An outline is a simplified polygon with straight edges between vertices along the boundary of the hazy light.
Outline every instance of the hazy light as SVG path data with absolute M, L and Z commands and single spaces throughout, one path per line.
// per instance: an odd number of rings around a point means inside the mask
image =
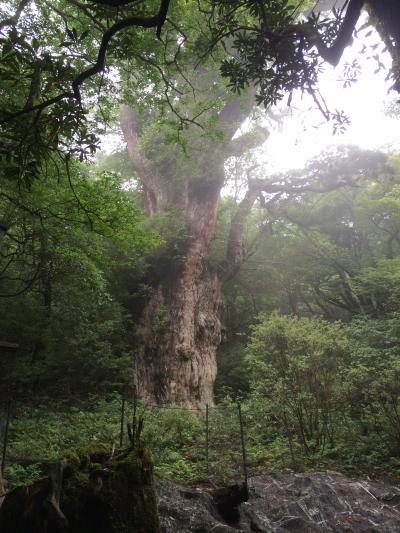
M 279 127 L 274 128 L 265 144 L 257 150 L 253 157 L 262 167 L 261 173 L 269 174 L 303 167 L 308 160 L 320 153 L 329 146 L 341 144 L 354 144 L 366 149 L 399 150 L 400 143 L 399 119 L 388 117 L 384 112 L 384 105 L 400 95 L 392 91 L 389 95 L 389 88 L 393 82 L 386 79 L 391 61 L 389 54 L 383 51 L 384 46 L 377 33 L 368 29 L 360 33 L 360 38 L 355 40 L 352 46 L 347 48 L 340 63 L 335 69 L 328 64 L 324 64 L 324 72 L 320 77 L 319 89 L 331 110 L 342 110 L 350 117 L 351 123 L 343 135 L 333 135 L 333 124 L 326 121 L 316 107 L 310 95 L 294 94 L 288 113 Z M 121 134 L 114 131 L 101 137 L 101 147 L 107 154 L 125 148 Z M 357 82 L 344 89 L 342 77 L 345 63 L 352 63 L 355 58 L 358 62 L 361 70 Z M 377 72 L 378 61 L 387 67 Z M 365 44 L 369 45 L 365 54 L 359 53 Z M 250 126 L 247 120 L 242 129 L 244 131 Z M 223 194 L 230 194 L 230 187 L 224 189 Z
M 388 93 L 393 81 L 385 81 L 389 70 L 382 68 L 378 71 L 378 60 L 388 68 L 391 61 L 388 52 L 382 52 L 383 45 L 374 31 L 370 36 L 355 41 L 352 47 L 347 48 L 341 62 L 336 68 L 326 65 L 320 80 L 319 89 L 331 110 L 342 110 L 351 118 L 351 123 L 343 135 L 333 135 L 332 123 L 325 121 L 320 112 L 316 109 L 310 96 L 295 95 L 292 102 L 293 113 L 283 120 L 282 126 L 273 131 L 263 147 L 259 149 L 257 157 L 267 173 L 279 172 L 304 166 L 305 162 L 331 145 L 344 144 L 354 144 L 366 149 L 378 148 L 397 150 L 400 146 L 399 119 L 388 117 L 384 112 L 384 104 L 394 98 L 398 94 L 394 92 Z M 356 58 L 361 68 L 358 81 L 345 89 L 341 79 L 344 63 L 350 63 Z M 371 52 L 360 55 L 360 47 L 367 41 L 369 46 L 380 43 L 375 50 L 376 58 L 371 58 Z

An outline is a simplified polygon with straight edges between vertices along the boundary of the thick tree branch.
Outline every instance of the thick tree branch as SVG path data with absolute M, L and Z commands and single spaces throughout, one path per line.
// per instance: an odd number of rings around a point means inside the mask
M 226 281 L 233 277 L 238 271 L 249 255 L 245 240 L 245 225 L 248 217 L 257 198 L 260 198 L 263 193 L 274 195 L 273 199 L 286 195 L 297 195 L 308 192 L 321 193 L 330 192 L 346 186 L 356 186 L 356 180 L 333 180 L 321 185 L 317 185 L 310 183 L 311 179 L 307 177 L 302 179 L 298 178 L 290 180 L 284 178 L 278 179 L 248 179 L 249 185 L 245 196 L 242 201 L 238 204 L 236 212 L 232 219 L 228 240 L 226 256 L 219 266 L 221 278 Z
M 90 77 L 103 71 L 105 66 L 106 54 L 109 43 L 113 36 L 125 28 L 137 26 L 146 28 L 157 27 L 157 37 L 160 38 L 161 30 L 166 18 L 169 6 L 170 0 L 162 0 L 159 11 L 155 16 L 146 18 L 134 16 L 123 19 L 112 26 L 103 35 L 96 63 L 91 67 L 83 72 L 76 78 L 72 84 L 73 90 L 76 98 L 80 101 L 80 94 L 79 89 L 83 82 Z
M 235 213 L 231 221 L 226 257 L 219 266 L 220 273 L 222 281 L 226 281 L 231 278 L 237 273 L 244 262 L 247 258 L 246 247 L 244 237 L 246 221 L 256 200 L 259 193 L 258 188 L 254 186 L 252 181 L 249 180 L 249 187 L 244 198 L 239 204 Z
M 89 0 L 91 4 L 97 4 L 104 5 L 110 7 L 119 7 L 124 6 L 129 4 L 133 4 L 134 5 L 142 1 L 143 0 Z
M 254 87 L 251 87 L 242 98 L 237 97 L 228 102 L 219 114 L 219 125 L 227 136 L 230 142 L 232 137 L 244 121 L 249 115 L 249 113 L 255 102 L 254 97 L 256 92 Z
M 317 30 L 312 26 L 307 23 L 296 27 L 300 29 L 300 33 L 305 33 L 307 36 L 316 47 L 320 56 L 326 61 L 335 66 L 338 64 L 346 47 L 351 41 L 352 35 L 358 20 L 361 14 L 361 10 L 364 4 L 365 0 L 350 0 L 344 19 L 334 43 L 329 47 L 327 47 Z
M 106 55 L 109 44 L 113 36 L 122 30 L 131 27 L 156 28 L 158 39 L 160 36 L 162 27 L 165 22 L 170 2 L 170 0 L 161 0 L 160 8 L 157 14 L 151 17 L 143 17 L 133 16 L 122 20 L 116 23 L 107 30 L 103 35 L 97 57 L 96 63 L 78 75 L 72 83 L 72 91 L 66 91 L 37 105 L 29 107 L 13 113 L 8 114 L 8 116 L 0 121 L 0 124 L 6 123 L 24 114 L 36 111 L 40 111 L 60 101 L 67 99 L 76 99 L 80 104 L 81 100 L 80 87 L 87 79 L 103 71 L 105 67 Z
M 154 192 L 153 178 L 152 176 L 146 167 L 140 150 L 139 135 L 139 129 L 138 118 L 134 110 L 126 105 L 121 106 L 120 122 L 121 128 L 123 132 L 124 138 L 127 144 L 128 154 L 131 162 L 138 175 L 143 186 L 144 198 L 145 204 L 147 209 L 150 214 L 154 214 L 157 209 L 157 205 L 156 196 Z
M 288 181 L 283 178 L 282 180 L 266 179 L 257 179 L 253 180 L 253 187 L 258 188 L 258 194 L 264 193 L 269 194 L 279 193 L 280 194 L 300 194 L 308 192 L 321 193 L 330 192 L 346 186 L 357 187 L 357 179 L 350 179 L 332 180 L 321 185 L 312 183 L 310 178 L 306 177 L 301 179 L 297 178 Z
M 246 152 L 255 148 L 261 145 L 266 141 L 269 136 L 269 131 L 265 128 L 257 126 L 251 130 L 231 140 L 226 146 L 225 153 L 227 157 L 239 157 Z

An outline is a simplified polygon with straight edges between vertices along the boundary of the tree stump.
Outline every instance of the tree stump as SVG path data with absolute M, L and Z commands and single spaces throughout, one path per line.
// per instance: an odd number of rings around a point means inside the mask
M 156 498 L 153 480 L 153 468 L 151 459 L 146 449 L 142 446 L 121 451 L 112 458 L 106 447 L 96 445 L 95 447 L 74 451 L 68 454 L 63 461 L 63 476 L 59 477 L 61 486 L 57 486 L 57 475 L 53 475 L 25 487 L 20 487 L 7 494 L 0 511 L 0 531 L 10 533 L 60 533 L 64 531 L 71 533 L 159 533 L 159 527 Z

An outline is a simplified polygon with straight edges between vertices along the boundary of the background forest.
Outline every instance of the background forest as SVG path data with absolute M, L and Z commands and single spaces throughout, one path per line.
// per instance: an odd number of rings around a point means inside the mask
M 161 2 L 157 17 L 145 26 L 159 2 L 72 2 L 6 2 L 0 8 L 0 93 L 2 136 L 0 147 L 0 421 L 3 434 L 8 405 L 11 410 L 10 441 L 3 475 L 11 487 L 40 477 L 46 466 L 70 448 L 96 441 L 110 444 L 118 440 L 121 397 L 133 402 L 137 395 L 152 405 L 171 405 L 175 410 L 140 406 L 145 418 L 144 437 L 153 449 L 157 474 L 174 479 L 194 479 L 205 475 L 203 418 L 195 410 L 213 403 L 229 412 L 240 400 L 244 417 L 249 468 L 252 473 L 282 470 L 332 469 L 358 474 L 400 476 L 400 155 L 393 151 L 366 150 L 350 145 L 332 146 L 298 170 L 270 175 L 257 156 L 271 133 L 286 118 L 281 103 L 283 96 L 298 90 L 309 93 L 337 133 L 351 120 L 340 111 L 330 111 L 316 89 L 323 51 L 306 32 L 289 43 L 278 38 L 262 61 L 257 55 L 257 24 L 264 16 L 259 2 Z M 211 468 L 220 477 L 234 476 L 236 465 L 225 449 L 238 440 L 236 416 L 216 416 L 211 422 L 218 436 Z M 315 2 L 267 2 L 270 33 L 287 36 Z M 310 20 L 328 44 L 339 34 L 346 10 Z M 114 153 L 99 151 L 99 140 L 113 130 L 121 139 Z M 120 34 L 114 28 L 135 7 L 135 22 Z M 112 38 L 106 66 L 97 51 Z M 354 83 L 358 68 L 346 67 L 347 79 Z M 259 66 L 273 64 L 260 80 Z M 294 60 L 293 51 L 300 41 L 302 48 Z M 194 410 L 176 410 L 179 404 Z

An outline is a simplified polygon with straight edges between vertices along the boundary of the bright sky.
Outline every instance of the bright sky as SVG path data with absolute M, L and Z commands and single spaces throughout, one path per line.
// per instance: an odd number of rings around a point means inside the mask
M 379 60 L 387 66 L 391 63 L 389 54 L 383 52 L 383 46 L 376 33 L 367 38 L 360 33 L 360 38 L 356 40 L 352 46 L 347 48 L 341 62 L 336 68 L 326 65 L 323 74 L 320 78 L 320 90 L 331 110 L 340 109 L 350 116 L 351 124 L 343 135 L 332 135 L 332 124 L 326 122 L 320 113 L 315 109 L 311 97 L 307 96 L 300 100 L 300 95 L 292 99 L 293 115 L 284 120 L 281 131 L 273 131 L 260 152 L 260 159 L 267 173 L 279 172 L 295 168 L 301 168 L 307 160 L 316 155 L 332 144 L 354 144 L 367 149 L 375 148 L 400 150 L 400 118 L 390 118 L 384 114 L 385 104 L 396 99 L 400 100 L 400 95 L 393 91 L 387 92 L 394 81 L 385 81 L 388 72 L 385 68 L 376 73 L 378 62 L 371 58 L 371 54 L 378 54 Z M 343 82 L 339 80 L 343 74 L 343 67 L 346 62 L 351 63 L 356 57 L 361 67 L 361 73 L 358 77 L 358 81 L 348 88 L 343 88 Z M 363 42 L 373 45 L 379 43 L 376 49 L 363 55 L 359 53 Z

